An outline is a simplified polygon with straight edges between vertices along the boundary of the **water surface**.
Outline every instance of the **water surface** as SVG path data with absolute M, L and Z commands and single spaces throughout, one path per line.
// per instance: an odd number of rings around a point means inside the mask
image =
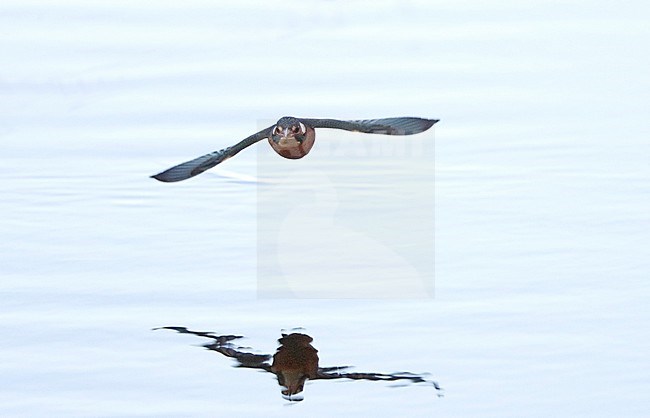
M 1 5 L 0 132 L 0 312 L 1 342 L 0 416 L 369 416 L 644 416 L 649 408 L 648 276 L 649 134 L 644 110 L 648 61 L 643 45 L 649 38 L 643 3 L 585 5 L 577 1 L 550 8 L 546 2 L 276 2 L 267 5 L 246 1 L 227 6 L 212 2 L 94 3 L 18 2 Z M 319 133 L 314 151 L 300 161 L 283 160 L 262 143 L 195 179 L 170 186 L 147 177 L 177 163 L 232 144 L 283 115 L 361 119 L 405 115 L 441 118 L 435 129 L 416 138 L 426 144 L 435 143 L 434 165 L 426 153 L 373 152 L 373 138 L 349 133 Z M 307 327 L 324 365 L 354 365 L 359 371 L 427 373 L 445 389 L 441 399 L 427 386 L 390 387 L 388 382 L 346 381 L 305 383 L 306 400 L 288 409 L 271 374 L 241 369 L 201 348 L 196 336 L 150 330 L 163 325 L 247 336 L 241 343 L 261 353 L 275 353 L 280 330 Z M 388 267 L 376 270 L 378 288 L 367 263 L 359 262 L 356 279 L 351 256 L 344 269 L 328 274 L 335 247 L 313 249 L 306 264 L 287 257 L 301 228 L 336 227 L 337 234 L 304 235 L 299 248 L 344 240 L 359 258 L 388 254 L 408 271 L 391 281 Z M 277 258 L 264 259 L 260 246 L 277 250 Z M 435 265 L 429 258 L 434 229 Z

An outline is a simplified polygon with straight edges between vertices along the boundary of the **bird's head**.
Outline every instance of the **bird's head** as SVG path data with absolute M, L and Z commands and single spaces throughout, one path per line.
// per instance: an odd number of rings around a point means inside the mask
M 297 118 L 286 116 L 280 119 L 272 129 L 269 138 L 269 143 L 277 153 L 286 158 L 294 159 L 301 158 L 307 154 L 313 146 L 315 135 L 313 128 L 307 126 Z
M 295 141 L 302 142 L 307 131 L 306 126 L 296 118 L 292 117 L 281 117 L 276 124 L 271 133 L 271 139 L 278 144 L 286 143 Z

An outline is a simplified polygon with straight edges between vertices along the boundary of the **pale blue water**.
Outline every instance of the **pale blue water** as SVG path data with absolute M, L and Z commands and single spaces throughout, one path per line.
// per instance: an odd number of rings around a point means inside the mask
M 369 416 L 644 416 L 649 408 L 648 211 L 650 200 L 648 129 L 644 109 L 648 91 L 645 4 L 512 2 L 286 2 L 225 5 L 216 2 L 94 3 L 5 2 L 0 8 L 0 94 L 0 276 L 0 416 Z M 147 177 L 169 166 L 232 144 L 283 115 L 356 119 L 406 115 L 441 118 L 436 128 L 411 140 L 435 144 L 435 225 L 431 216 L 433 166 L 428 152 L 400 153 L 380 138 L 323 130 L 311 155 L 295 162 L 279 158 L 263 143 L 193 180 L 170 186 Z M 317 381 L 306 385 L 304 401 L 288 408 L 272 375 L 231 368 L 231 361 L 199 347 L 201 338 L 149 329 L 166 325 L 241 335 L 260 353 L 273 353 L 281 329 L 306 326 L 324 365 L 353 365 L 362 372 L 426 371 L 446 389 L 443 399 L 423 385 L 393 388 L 382 382 Z M 377 259 L 328 274 L 326 267 L 351 254 L 349 261 L 377 255 L 411 272 L 392 281 L 378 276 L 390 267 L 371 269 Z M 288 255 L 297 239 L 300 246 L 320 245 L 302 265 Z M 273 219 L 285 219 L 291 203 L 303 208 L 294 213 L 303 224 L 285 224 L 275 236 Z M 271 265 L 257 250 L 271 246 L 280 254 Z M 350 250 L 333 256 L 331 244 L 340 236 Z M 435 278 L 429 258 L 434 246 L 427 231 L 435 232 Z

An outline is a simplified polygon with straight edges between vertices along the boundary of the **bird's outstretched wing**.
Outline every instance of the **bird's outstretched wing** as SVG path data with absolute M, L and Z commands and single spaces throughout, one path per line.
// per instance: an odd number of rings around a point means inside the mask
M 202 156 L 170 168 L 158 174 L 151 176 L 153 178 L 163 182 L 175 182 L 187 179 L 197 175 L 213 167 L 227 159 L 232 157 L 245 148 L 258 142 L 270 136 L 273 125 L 260 131 L 248 137 L 235 145 Z
M 358 132 L 379 134 L 392 135 L 411 135 L 426 131 L 439 120 L 433 119 L 428 119 L 413 117 L 397 117 L 391 118 L 364 120 L 351 120 L 347 121 L 332 119 L 300 119 L 304 123 L 314 128 L 332 128 Z

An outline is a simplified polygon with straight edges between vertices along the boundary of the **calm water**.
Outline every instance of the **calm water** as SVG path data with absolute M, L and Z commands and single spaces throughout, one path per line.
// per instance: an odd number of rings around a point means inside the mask
M 2 66 L 0 70 L 0 237 L 0 416 L 369 416 L 643 416 L 650 407 L 649 322 L 649 133 L 645 115 L 648 57 L 642 47 L 649 39 L 643 3 L 585 5 L 575 1 L 551 8 L 545 2 L 284 2 L 265 5 L 247 1 L 226 7 L 213 2 L 147 4 L 6 2 L 0 8 Z M 232 144 L 283 115 L 352 119 L 407 115 L 441 118 L 435 129 L 406 140 L 321 130 L 312 154 L 298 162 L 281 159 L 264 142 L 191 181 L 162 185 L 147 177 L 169 166 Z M 281 331 L 305 326 L 323 366 L 352 365 L 357 372 L 422 374 L 442 385 L 444 398 L 430 385 L 367 381 L 319 380 L 306 383 L 303 403 L 285 402 L 273 374 L 232 367 L 234 361 L 202 347 L 206 339 L 152 327 L 173 326 L 247 337 L 238 342 L 258 354 L 274 354 Z

